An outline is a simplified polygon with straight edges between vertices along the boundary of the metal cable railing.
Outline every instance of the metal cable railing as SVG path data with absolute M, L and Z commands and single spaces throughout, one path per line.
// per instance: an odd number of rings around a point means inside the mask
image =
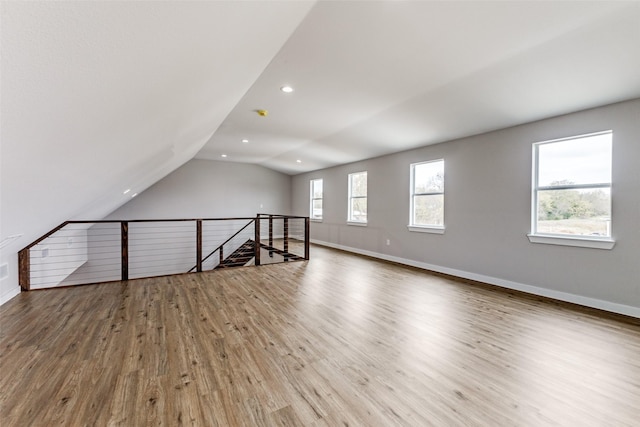
M 252 219 L 240 228 L 232 235 L 214 249 L 210 251 L 204 250 L 209 253 L 202 259 L 202 263 L 206 263 L 206 267 L 212 269 L 224 263 L 225 257 L 225 245 L 228 252 L 232 254 L 255 235 L 254 228 L 246 229 L 251 225 L 255 225 L 255 219 Z M 212 230 L 210 225 L 202 232 L 203 238 L 203 248 L 207 248 L 216 245 L 218 241 L 216 230 Z M 198 266 L 194 265 L 188 272 L 196 271 Z M 214 257 L 217 253 L 218 257 Z M 238 228 L 233 226 L 233 229 Z
M 259 215 L 260 228 L 261 232 L 260 244 L 263 251 L 268 257 L 260 257 L 263 264 L 270 263 L 285 262 L 301 258 L 308 259 L 308 257 L 304 254 L 308 253 L 308 238 L 305 238 L 308 227 L 308 222 L 306 218 L 285 216 L 281 215 Z
M 68 221 L 37 240 L 19 252 L 19 278 L 21 289 L 26 290 L 78 285 L 195 272 L 246 265 L 254 265 L 308 259 L 309 251 L 309 221 L 307 217 L 259 214 L 254 218 L 178 219 L 162 220 L 100 221 Z

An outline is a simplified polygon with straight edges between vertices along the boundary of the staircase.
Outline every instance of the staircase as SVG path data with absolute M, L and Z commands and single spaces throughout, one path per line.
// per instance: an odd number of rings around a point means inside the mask
M 254 258 L 254 254 L 255 244 L 254 240 L 249 239 L 244 243 L 230 255 L 214 268 L 216 269 L 235 267 L 244 266 L 250 261 Z
M 254 258 L 255 242 L 254 240 L 249 239 L 214 268 L 218 269 L 245 266 L 249 264 Z M 280 255 L 284 261 L 292 261 L 303 260 L 304 258 L 299 256 L 268 245 L 261 242 L 260 247 L 268 253 L 271 258 L 275 254 Z

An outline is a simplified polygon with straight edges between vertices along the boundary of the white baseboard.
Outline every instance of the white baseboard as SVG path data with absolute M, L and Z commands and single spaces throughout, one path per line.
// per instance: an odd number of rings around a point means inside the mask
M 611 302 L 578 295 L 530 285 L 520 283 L 484 275 L 426 263 L 346 246 L 318 240 L 314 239 L 310 239 L 311 243 L 355 253 L 419 268 L 485 283 L 505 288 L 576 304 L 637 318 L 640 318 L 640 308 Z
M 4 292 L 0 295 L 0 305 L 2 305 L 10 300 L 19 294 L 21 291 L 19 286 L 16 286 L 18 287 L 12 288 Z

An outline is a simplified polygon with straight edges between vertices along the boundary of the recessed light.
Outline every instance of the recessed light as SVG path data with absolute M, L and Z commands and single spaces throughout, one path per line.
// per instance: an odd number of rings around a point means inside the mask
M 125 193 L 125 195 L 131 191 L 131 189 L 126 189 L 123 193 L 124 195 Z
M 282 86 L 280 89 L 282 92 L 289 93 L 293 92 L 294 90 L 291 86 L 285 85 L 286 86 Z
M 242 139 L 242 143 L 246 143 L 245 144 L 249 142 L 249 140 L 247 139 Z
M 137 193 L 135 193 L 130 197 L 133 198 L 137 196 Z
M 297 159 L 296 161 L 297 163 L 301 163 L 303 162 L 299 159 Z
M 222 154 L 221 156 L 222 158 L 226 158 L 228 156 L 226 154 Z

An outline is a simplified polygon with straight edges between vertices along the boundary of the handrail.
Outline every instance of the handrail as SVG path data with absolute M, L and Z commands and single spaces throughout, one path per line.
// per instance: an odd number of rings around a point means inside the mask
M 206 261 L 209 257 L 210 257 L 217 251 L 230 241 L 251 224 L 255 221 L 255 218 L 253 218 L 243 227 L 234 234 L 234 235 L 229 238 L 200 261 L 202 262 Z M 196 264 L 195 266 L 188 270 L 188 273 L 197 268 Z
M 29 249 L 41 242 L 55 233 L 63 228 L 70 223 L 70 221 L 66 221 L 61 224 L 33 242 L 22 249 L 18 252 L 21 252 Z
M 304 219 L 309 217 L 301 216 L 288 215 L 278 214 L 272 214 L 258 213 L 257 215 L 258 217 L 262 216 L 271 217 L 275 219 L 283 218 L 298 219 Z
M 66 226 L 70 224 L 94 224 L 117 223 L 121 223 L 125 222 L 132 223 L 170 222 L 184 222 L 207 221 L 217 221 L 240 220 L 255 220 L 255 217 L 225 217 L 223 218 L 198 218 L 176 219 L 144 219 L 122 220 L 72 220 L 66 221 L 61 224 L 33 242 L 21 249 L 19 252 L 29 249 L 41 242 Z

